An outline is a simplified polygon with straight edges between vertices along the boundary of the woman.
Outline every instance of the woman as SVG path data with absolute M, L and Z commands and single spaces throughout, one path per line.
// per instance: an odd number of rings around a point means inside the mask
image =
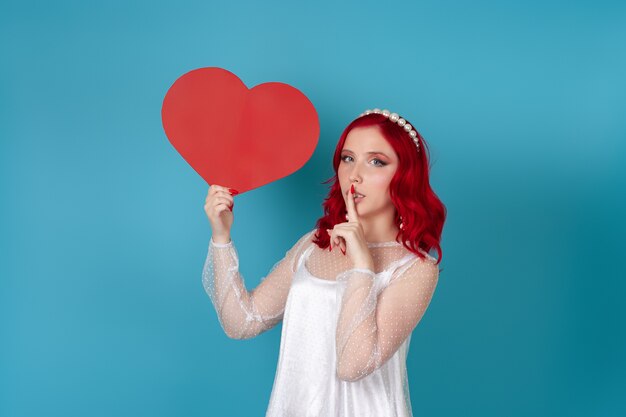
M 323 416 L 412 416 L 406 365 L 411 333 L 429 305 L 437 283 L 442 252 L 439 243 L 447 210 L 429 186 L 428 162 L 424 140 L 408 122 L 395 113 L 374 109 L 363 113 L 346 127 L 339 140 L 333 160 L 335 172 L 330 192 L 324 203 L 324 216 L 318 220 L 315 228 L 301 237 L 253 291 L 247 291 L 238 269 L 238 256 L 229 234 L 233 219 L 233 191 L 214 184 L 209 189 L 205 207 L 213 232 L 203 272 L 203 284 L 215 307 L 222 327 L 229 337 L 239 339 L 251 338 L 271 328 L 283 319 L 278 367 L 266 416 L 286 417 Z M 438 251 L 439 261 L 427 253 L 432 249 Z

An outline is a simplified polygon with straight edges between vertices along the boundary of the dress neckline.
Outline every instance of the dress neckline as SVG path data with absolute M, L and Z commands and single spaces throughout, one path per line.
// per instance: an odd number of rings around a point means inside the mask
M 338 281 L 319 277 L 315 275 L 311 272 L 306 264 L 307 259 L 308 259 L 311 252 L 316 246 L 315 244 L 311 244 L 301 255 L 300 267 L 304 270 L 305 274 L 314 279 L 318 281 L 322 281 L 328 283 L 335 283 Z M 387 241 L 385 242 L 366 242 L 368 247 L 384 247 L 401 246 L 402 244 L 396 241 Z
M 401 243 L 396 241 L 387 241 L 385 242 L 366 242 L 368 247 L 377 247 L 392 246 L 396 246 L 401 245 Z

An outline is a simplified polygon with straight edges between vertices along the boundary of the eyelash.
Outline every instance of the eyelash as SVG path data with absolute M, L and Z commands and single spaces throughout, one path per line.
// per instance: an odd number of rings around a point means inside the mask
M 388 164 L 385 163 L 381 160 L 377 158 L 376 158 L 372 160 L 379 161 L 380 163 L 380 165 L 375 165 L 379 167 L 383 167 Z M 341 160 L 345 162 L 345 158 L 352 157 L 348 155 L 345 155 L 341 157 Z

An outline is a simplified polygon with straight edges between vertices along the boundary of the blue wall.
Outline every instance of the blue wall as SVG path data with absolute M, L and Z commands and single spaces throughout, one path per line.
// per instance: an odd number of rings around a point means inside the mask
M 159 116 L 166 89 L 182 74 L 197 67 L 218 66 L 232 70 L 249 86 L 268 81 L 284 81 L 302 90 L 318 108 L 321 125 L 320 145 L 307 165 L 289 177 L 236 198 L 234 236 L 248 286 L 253 288 L 283 254 L 319 218 L 335 143 L 344 126 L 367 107 L 389 108 L 411 119 L 431 146 L 433 187 L 448 208 L 440 283 L 427 313 L 414 333 L 408 362 L 413 406 L 415 416 L 626 416 L 626 327 L 624 245 L 626 202 L 626 5 L 622 2 L 561 1 L 475 2 L 257 2 L 27 2 L 5 1 L 0 6 L 0 416 L 264 416 L 276 369 L 281 325 L 251 341 L 226 339 L 200 280 L 211 230 L 203 208 L 208 187 L 167 142 Z

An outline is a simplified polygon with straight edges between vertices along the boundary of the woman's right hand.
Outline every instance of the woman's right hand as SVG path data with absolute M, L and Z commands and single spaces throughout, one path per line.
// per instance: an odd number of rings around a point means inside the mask
M 230 231 L 234 218 L 232 210 L 234 204 L 234 200 L 233 196 L 237 194 L 235 190 L 231 193 L 229 188 L 213 184 L 210 186 L 204 207 L 212 229 L 212 236 L 227 240 L 230 238 Z

